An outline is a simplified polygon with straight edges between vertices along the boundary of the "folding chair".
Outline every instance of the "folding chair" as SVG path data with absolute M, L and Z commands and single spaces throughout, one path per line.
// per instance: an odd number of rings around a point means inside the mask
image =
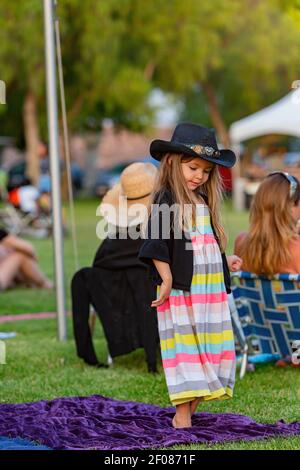
M 248 360 L 248 346 L 247 342 L 239 317 L 234 298 L 232 293 L 228 295 L 228 300 L 230 312 L 232 323 L 233 331 L 238 342 L 240 350 L 242 357 L 240 368 L 240 378 L 242 379 L 246 373 Z
M 249 346 L 249 351 L 252 350 L 252 354 L 278 355 L 284 358 L 288 356 L 293 358 L 294 350 L 299 345 L 300 337 L 300 274 L 276 274 L 269 277 L 241 271 L 232 274 L 232 291 L 236 306 L 241 322 L 244 334 L 247 339 Z

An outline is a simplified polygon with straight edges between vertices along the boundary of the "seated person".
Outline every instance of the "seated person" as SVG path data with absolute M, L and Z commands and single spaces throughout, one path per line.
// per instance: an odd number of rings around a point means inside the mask
M 250 211 L 250 226 L 248 234 L 244 232 L 238 235 L 235 241 L 234 253 L 243 258 L 243 270 L 260 274 L 271 275 L 277 273 L 300 273 L 300 238 L 297 227 L 297 223 L 300 218 L 300 191 L 299 182 L 295 177 L 283 172 L 275 172 L 267 176 L 260 185 L 253 199 Z
M 248 163 L 245 169 L 245 176 L 251 180 L 260 180 L 266 176 L 270 170 L 268 170 L 267 155 L 267 149 L 264 147 L 260 147 L 253 153 L 252 157 L 251 162 Z
M 48 148 L 47 144 L 43 142 L 39 142 L 37 149 L 37 152 L 40 159 L 40 175 L 38 184 L 38 188 L 41 193 L 49 193 L 51 192 L 51 188 L 50 165 Z
M 38 189 L 32 185 L 26 185 L 16 188 L 12 189 L 8 194 L 8 200 L 16 209 L 20 209 L 23 213 L 27 214 L 31 214 L 37 217 L 38 213 L 38 200 L 40 196 Z
M 137 255 L 143 242 L 142 237 L 131 237 L 129 232 L 133 229 L 139 235 L 140 226 L 147 214 L 147 205 L 150 201 L 150 194 L 153 188 L 156 170 L 153 164 L 135 163 L 126 167 L 121 176 L 121 183 L 114 186 L 105 196 L 101 205 L 101 213 L 112 229 L 97 250 L 92 267 L 80 269 L 73 277 L 71 286 L 74 335 L 78 355 L 87 363 L 98 367 L 105 366 L 98 361 L 93 345 L 89 323 L 90 305 L 94 307 L 101 321 L 111 357 L 126 354 L 140 347 L 144 347 L 149 371 L 156 372 L 156 353 L 158 342 L 158 335 L 156 313 L 155 309 L 150 307 L 152 299 L 155 295 L 155 289 L 148 278 L 148 267 L 139 260 Z M 142 210 L 135 211 L 135 207 Z
M 35 252 L 31 244 L 14 235 L 8 233 L 4 230 L 0 228 L 0 290 L 4 290 L 14 286 L 16 284 L 21 284 L 30 287 L 42 288 L 49 289 L 53 288 L 53 284 L 40 270 Z

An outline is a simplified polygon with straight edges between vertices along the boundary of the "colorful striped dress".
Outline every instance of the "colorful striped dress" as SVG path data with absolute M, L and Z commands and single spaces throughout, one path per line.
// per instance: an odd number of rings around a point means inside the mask
M 172 289 L 169 297 L 157 310 L 162 360 L 170 399 L 173 405 L 181 404 L 192 400 L 197 397 L 207 400 L 232 397 L 235 378 L 235 353 L 233 333 L 223 274 L 223 268 L 220 250 L 211 228 L 209 211 L 207 206 L 203 204 L 197 204 L 197 211 L 196 224 L 190 232 L 191 242 L 189 249 L 193 249 L 193 274 L 191 290 L 187 291 Z M 159 297 L 160 285 L 156 290 Z

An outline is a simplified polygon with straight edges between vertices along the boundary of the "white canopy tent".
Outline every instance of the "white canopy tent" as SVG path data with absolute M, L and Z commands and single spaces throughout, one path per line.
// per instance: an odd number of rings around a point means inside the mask
M 275 103 L 259 111 L 232 124 L 230 128 L 230 137 L 233 144 L 239 143 L 254 137 L 270 134 L 282 134 L 300 137 L 300 93 L 298 89 L 289 93 L 284 97 Z
M 300 88 L 292 91 L 275 103 L 263 109 L 232 124 L 229 131 L 232 144 L 233 147 L 237 148 L 241 142 L 256 137 L 269 134 L 280 134 L 300 137 Z M 238 168 L 236 167 L 233 185 L 233 197 L 236 210 L 241 210 L 245 208 L 244 193 L 244 180 L 240 176 Z

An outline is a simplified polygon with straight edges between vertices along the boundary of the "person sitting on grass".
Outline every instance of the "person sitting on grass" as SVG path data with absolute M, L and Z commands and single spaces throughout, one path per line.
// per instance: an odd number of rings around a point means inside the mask
M 143 241 L 140 236 L 140 226 L 147 212 L 147 205 L 150 200 L 150 194 L 153 188 L 156 172 L 155 166 L 150 163 L 142 163 L 138 162 L 130 165 L 122 172 L 120 180 L 103 198 L 100 208 L 103 219 L 110 229 L 102 242 L 95 255 L 92 267 L 86 267 L 81 269 L 74 274 L 71 285 L 73 322 L 74 336 L 78 356 L 91 366 L 102 367 L 107 365 L 98 361 L 93 344 L 89 322 L 90 306 L 94 308 L 101 321 L 108 346 L 109 353 L 112 358 L 129 353 L 140 347 L 144 347 L 149 372 L 157 372 L 156 357 L 158 342 L 158 331 L 155 310 L 149 306 L 155 292 L 148 278 L 148 267 L 138 259 L 138 253 Z M 134 231 L 137 237 L 130 236 Z
M 51 289 L 53 288 L 53 284 L 40 269 L 38 263 L 36 254 L 32 245 L 28 242 L 12 234 L 9 234 L 5 229 L 0 229 L 0 290 L 5 290 L 19 284 L 29 287 Z

